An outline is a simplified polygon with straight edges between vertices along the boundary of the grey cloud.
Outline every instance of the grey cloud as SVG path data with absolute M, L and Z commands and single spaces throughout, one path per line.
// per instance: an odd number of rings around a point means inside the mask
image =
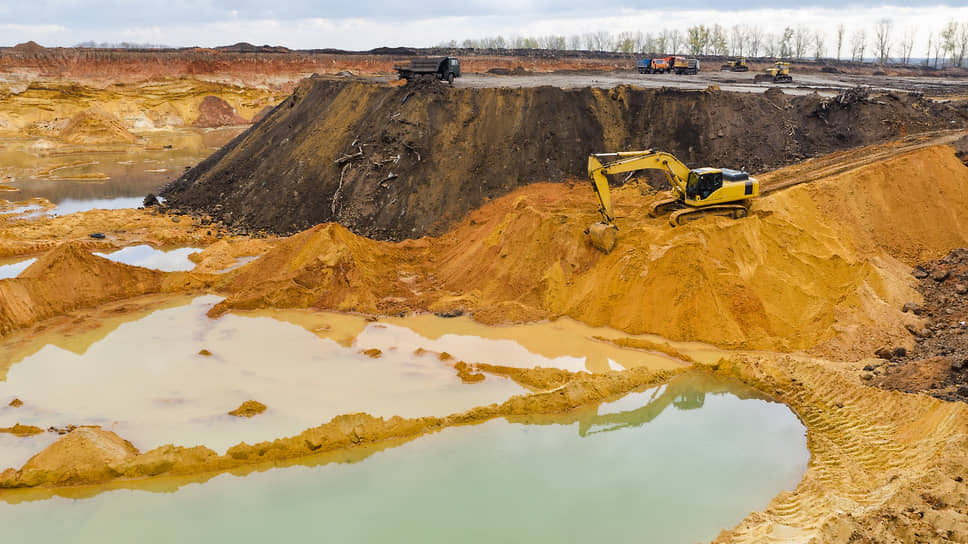
M 0 13 L 6 23 L 35 24 L 59 24 L 77 27 L 103 27 L 115 25 L 143 25 L 162 26 L 181 23 L 206 23 L 237 19 L 246 20 L 269 19 L 290 20 L 308 18 L 344 19 L 352 18 L 391 19 L 403 21 L 445 16 L 498 16 L 548 18 L 607 15 L 624 10 L 714 9 L 718 10 L 770 8 L 839 8 L 845 5 L 843 1 L 831 0 L 748 0 L 731 4 L 707 0 L 678 0 L 668 5 L 650 3 L 631 3 L 614 0 L 603 0 L 593 3 L 583 0 L 521 0 L 456 2 L 452 0 L 430 0 L 406 3 L 399 0 L 370 0 L 327 2 L 300 0 L 285 2 L 261 0 L 170 0 L 166 1 L 98 0 L 5 0 L 0 2 Z M 909 6 L 936 6 L 938 0 L 908 0 L 894 4 Z M 881 2 L 849 3 L 850 7 L 876 8 Z M 952 6 L 968 5 L 965 1 L 946 3 Z

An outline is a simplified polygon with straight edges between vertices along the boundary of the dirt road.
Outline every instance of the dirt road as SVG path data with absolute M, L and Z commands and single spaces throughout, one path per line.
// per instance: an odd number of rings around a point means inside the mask
M 754 83 L 755 72 L 738 73 L 714 71 L 703 71 L 695 75 L 655 74 L 641 74 L 630 72 L 615 71 L 611 72 L 576 72 L 538 73 L 506 76 L 474 73 L 463 75 L 454 86 L 478 88 L 503 87 L 517 88 L 549 85 L 562 88 L 576 88 L 589 87 L 610 88 L 626 84 L 649 88 L 670 87 L 685 89 L 703 89 L 716 84 L 724 91 L 761 93 L 773 87 L 778 87 L 788 94 L 801 95 L 816 92 L 825 96 L 833 96 L 846 89 L 861 86 L 870 87 L 874 90 L 902 92 L 922 92 L 928 97 L 940 98 L 961 97 L 968 95 L 968 80 L 959 78 L 944 78 L 869 76 L 843 74 L 793 73 L 794 81 L 788 84 Z

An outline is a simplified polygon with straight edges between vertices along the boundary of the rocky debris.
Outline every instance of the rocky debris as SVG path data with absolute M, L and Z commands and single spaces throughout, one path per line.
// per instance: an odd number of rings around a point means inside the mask
M 287 235 L 323 222 L 338 222 L 358 234 L 382 240 L 401 240 L 442 233 L 474 209 L 521 186 L 542 181 L 585 180 L 588 152 L 656 148 L 671 152 L 691 166 L 721 166 L 757 172 L 829 152 L 898 138 L 902 135 L 965 124 L 964 116 L 952 107 L 903 96 L 822 105 L 819 95 L 789 96 L 780 92 L 759 94 L 636 88 L 632 87 L 563 89 L 548 86 L 532 88 L 459 88 L 417 78 L 401 87 L 341 78 L 311 78 L 301 82 L 294 93 L 257 124 L 161 191 L 173 208 L 207 213 L 231 227 Z
M 23 406 L 23 401 L 18 398 L 14 398 L 8 405 L 8 406 L 16 408 Z
M 486 377 L 483 373 L 474 371 L 477 370 L 463 361 L 460 361 L 453 366 L 457 372 L 457 375 L 464 384 L 477 383 L 484 381 Z
M 876 382 L 881 387 L 912 392 L 924 392 L 942 399 L 968 401 L 968 397 L 959 392 L 968 385 L 968 299 L 965 287 L 968 282 L 968 248 L 960 248 L 951 252 L 943 258 L 918 265 L 912 273 L 920 280 L 917 288 L 924 298 L 923 306 L 908 303 L 901 309 L 915 313 L 925 319 L 922 325 L 907 324 L 907 329 L 915 338 L 914 348 L 909 352 L 894 354 Z M 876 356 L 886 355 L 886 351 L 878 350 Z
M 232 416 L 249 418 L 262 413 L 267 409 L 266 405 L 254 400 L 247 400 L 234 410 L 227 413 Z
M 212 353 L 207 349 L 201 349 L 198 353 L 198 355 L 208 357 L 208 356 L 212 356 Z
M 154 193 L 150 193 L 143 199 L 143 207 L 147 208 L 160 205 L 160 202 Z
M 363 352 L 360 352 L 370 358 L 376 359 L 382 357 L 382 350 L 375 348 L 372 348 L 361 351 Z
M 0 427 L 0 433 L 8 433 L 20 437 L 24 437 L 31 436 L 43 433 L 45 431 L 39 427 L 28 425 L 21 425 L 20 422 L 11 427 L 5 428 Z
M 198 128 L 214 128 L 226 126 L 233 126 L 249 124 L 248 120 L 238 115 L 233 107 L 221 98 L 209 95 L 205 97 L 199 106 L 199 116 L 191 125 Z

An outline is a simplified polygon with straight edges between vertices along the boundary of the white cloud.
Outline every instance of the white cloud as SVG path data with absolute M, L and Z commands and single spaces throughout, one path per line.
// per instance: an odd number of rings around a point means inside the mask
M 861 28 L 871 29 L 878 19 L 887 18 L 894 20 L 894 36 L 899 38 L 906 29 L 917 29 L 915 56 L 923 49 L 929 33 L 936 32 L 950 20 L 968 22 L 968 7 L 960 6 L 914 7 L 886 6 L 878 8 L 826 8 L 727 10 L 610 10 L 598 16 L 550 16 L 525 18 L 511 15 L 421 18 L 412 19 L 359 17 L 349 18 L 248 19 L 236 12 L 222 20 L 206 22 L 154 22 L 149 25 L 74 26 L 67 23 L 48 25 L 0 24 L 4 41 L 9 45 L 32 39 L 48 46 L 70 46 L 84 41 L 154 43 L 176 46 L 219 46 L 245 41 L 255 44 L 281 45 L 296 49 L 329 48 L 364 50 L 382 46 L 430 46 L 447 41 L 501 35 L 505 37 L 585 34 L 602 29 L 615 33 L 626 31 L 657 32 L 664 28 L 683 30 L 697 24 L 718 24 L 728 27 L 735 24 L 757 25 L 770 32 L 781 32 L 783 27 L 801 25 L 827 33 L 829 47 L 836 25 L 843 23 L 849 32 Z

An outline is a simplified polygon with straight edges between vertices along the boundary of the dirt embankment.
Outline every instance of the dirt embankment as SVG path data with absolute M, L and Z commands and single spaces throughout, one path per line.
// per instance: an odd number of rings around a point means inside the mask
M 968 404 L 948 403 L 922 395 L 911 395 L 865 387 L 858 376 L 859 365 L 805 360 L 753 354 L 718 363 L 719 371 L 739 378 L 789 405 L 805 423 L 811 458 L 803 479 L 793 492 L 780 492 L 762 512 L 753 512 L 735 528 L 722 533 L 715 543 L 848 542 L 968 542 Z
M 451 88 L 437 84 L 388 85 L 320 78 L 304 80 L 294 93 L 261 122 L 166 188 L 163 193 L 176 208 L 209 213 L 230 226 L 290 234 L 323 222 L 338 222 L 356 233 L 380 239 L 396 240 L 443 232 L 485 202 L 533 182 L 585 178 L 588 153 L 653 148 L 670 151 L 691 166 L 724 166 L 757 172 L 811 156 L 882 141 L 921 131 L 964 125 L 964 116 L 950 107 L 904 96 L 886 95 L 873 98 L 822 99 L 817 96 L 790 97 L 776 90 L 760 95 L 711 91 L 646 90 L 625 86 L 608 90 L 587 88 L 570 90 L 548 87 L 524 89 L 485 89 Z
M 74 48 L 47 48 L 34 44 L 30 46 L 23 45 L 11 48 L 0 48 L 0 72 L 29 75 L 45 78 L 57 77 L 95 85 L 137 82 L 190 75 L 199 79 L 223 81 L 290 91 L 299 80 L 313 73 L 334 75 L 344 71 L 360 75 L 394 74 L 393 61 L 418 56 L 458 55 L 462 61 L 462 72 L 484 73 L 491 69 L 548 72 L 559 70 L 605 71 L 635 69 L 635 57 L 628 55 L 614 55 L 591 52 L 568 53 L 532 50 L 529 54 L 512 50 L 472 52 L 464 50 L 382 49 L 371 52 L 350 52 L 334 50 L 296 51 L 279 48 L 240 47 L 167 49 L 163 50 L 121 50 Z
M 566 315 L 592 325 L 607 325 L 632 333 L 655 333 L 671 339 L 702 341 L 725 347 L 779 350 L 810 349 L 839 358 L 866 358 L 883 344 L 910 345 L 913 341 L 906 327 L 918 319 L 902 310 L 903 303 L 917 298 L 910 266 L 968 243 L 959 218 L 968 215 L 968 170 L 948 147 L 930 147 L 759 198 L 750 217 L 737 221 L 717 217 L 672 229 L 664 218 L 649 218 L 641 211 L 660 196 L 633 184 L 615 191 L 620 239 L 616 250 L 605 256 L 590 246 L 582 230 L 597 219 L 593 194 L 585 185 L 536 183 L 481 207 L 445 236 L 391 243 L 361 237 L 336 224 L 324 224 L 284 240 L 221 286 L 228 298 L 213 309 L 213 315 L 235 308 L 312 307 L 393 315 L 423 309 L 446 315 L 469 313 L 484 323 L 520 322 Z
M 118 263 L 94 255 L 75 245 L 68 243 L 60 246 L 42 256 L 16 278 L 0 280 L 0 337 L 38 321 L 77 309 L 152 293 L 169 292 L 205 288 L 213 283 L 213 278 L 189 273 L 167 273 Z

